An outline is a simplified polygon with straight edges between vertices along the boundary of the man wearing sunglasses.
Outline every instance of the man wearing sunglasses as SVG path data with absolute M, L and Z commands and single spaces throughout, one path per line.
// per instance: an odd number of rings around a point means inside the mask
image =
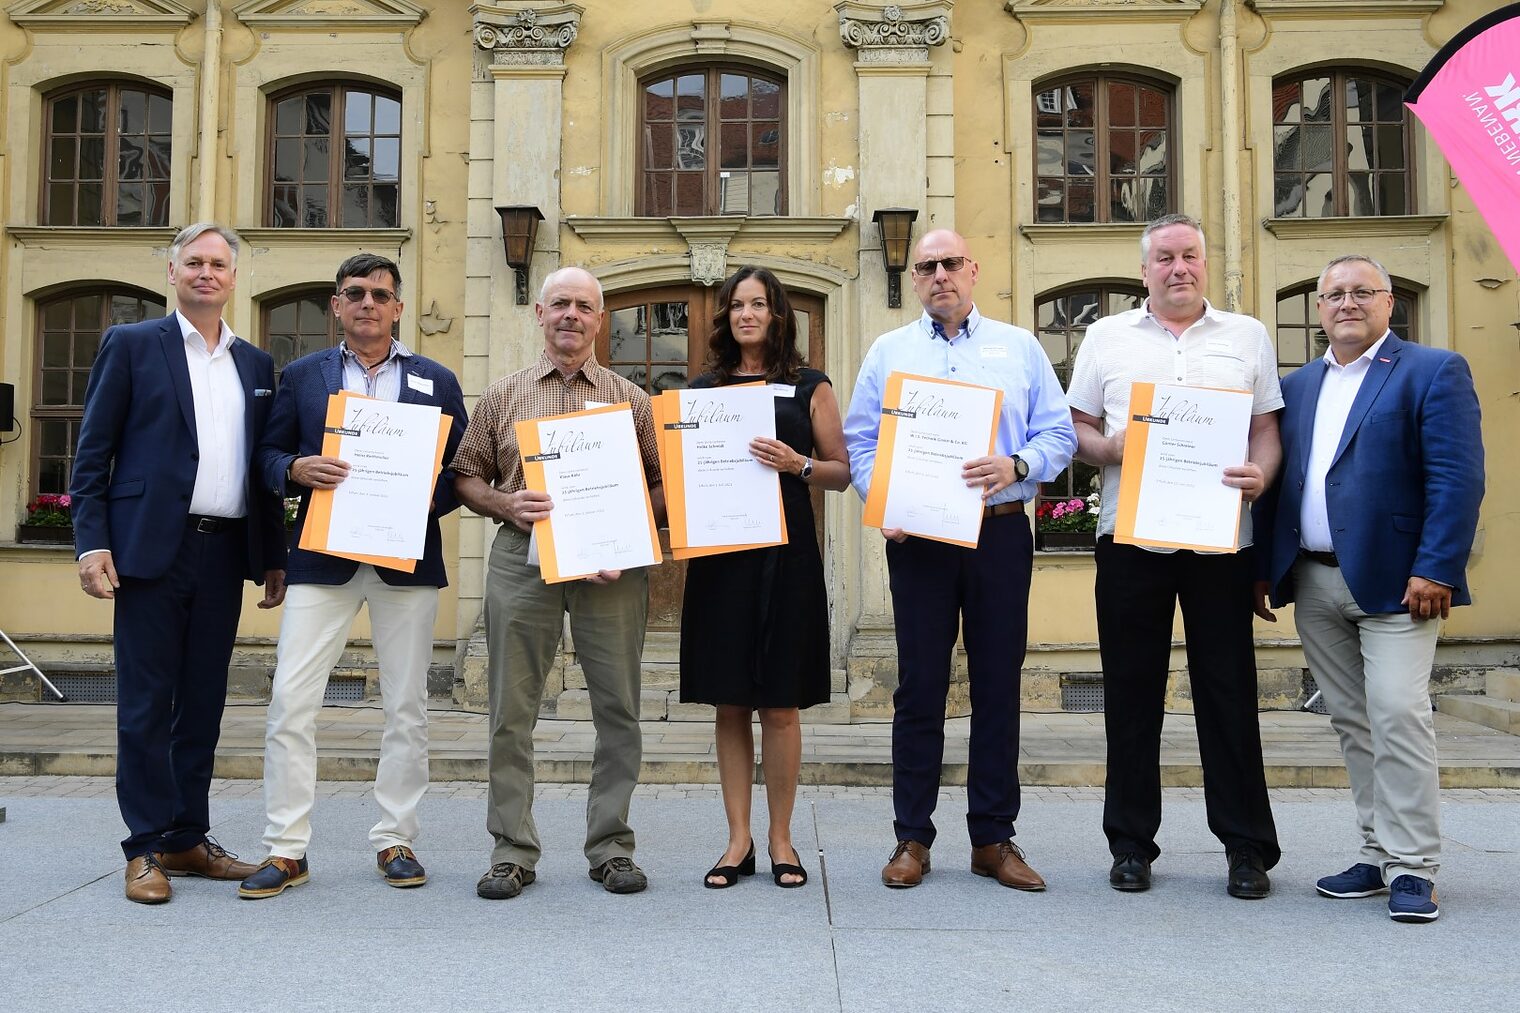
M 1465 573 L 1485 486 L 1480 411 L 1469 366 L 1457 353 L 1405 342 L 1388 330 L 1394 303 L 1388 272 L 1368 256 L 1348 255 L 1333 259 L 1319 278 L 1317 299 L 1327 353 L 1284 379 L 1283 480 L 1254 507 L 1261 554 L 1256 595 L 1257 615 L 1276 621 L 1266 605 L 1295 603 L 1295 622 L 1308 664 L 1340 738 L 1362 840 L 1355 865 L 1317 882 L 1318 893 L 1337 900 L 1389 894 L 1388 913 L 1396 922 L 1432 922 L 1440 914 L 1433 882 L 1440 860 L 1439 773 L 1429 687 L 1440 620 L 1472 600 Z
M 943 753 L 945 709 L 958 630 L 966 650 L 971 702 L 967 821 L 973 873 L 1012 888 L 1037 892 L 1046 886 L 1011 840 L 1020 800 L 1017 770 L 1021 670 L 1027 644 L 1027 609 L 1034 545 L 1024 504 L 1067 467 L 1077 442 L 1053 367 L 1031 332 L 981 316 L 971 296 L 980 271 L 961 235 L 934 229 L 918 240 L 913 263 L 913 286 L 925 310 L 917 320 L 879 337 L 868 351 L 857 376 L 845 428 L 853 484 L 863 499 L 869 490 L 877 450 L 884 388 L 889 373 L 898 371 L 1002 389 L 1003 398 L 993 454 L 964 462 L 962 476 L 969 486 L 983 489 L 984 515 L 975 549 L 884 529 L 898 649 L 898 685 L 893 698 L 893 793 L 896 845 L 882 873 L 884 886 L 914 888 L 928 874 Z
M 264 777 L 267 824 L 264 841 L 269 857 L 240 887 L 239 896 L 252 900 L 273 896 L 308 879 L 307 851 L 316 778 L 315 721 L 330 673 L 346 646 L 348 631 L 361 605 L 367 604 L 385 716 L 374 794 L 381 816 L 369 834 L 379 873 L 389 886 L 420 887 L 427 878 L 411 847 L 420 830 L 416 809 L 428 783 L 427 681 L 440 588 L 447 585 L 438 519 L 457 508 L 449 464 L 465 428 L 466 413 L 459 384 L 450 369 L 411 351 L 393 336 L 403 308 L 399 267 L 383 255 L 357 254 L 340 265 L 330 306 L 342 334 L 339 346 L 308 354 L 285 367 L 257 459 L 265 486 L 279 495 L 302 497 L 292 542 L 298 545 L 313 490 L 337 488 L 349 474 L 348 462 L 321 454 L 329 397 L 344 390 L 382 401 L 438 406 L 451 421 L 442 472 L 435 486 L 427 523 L 424 555 L 412 573 L 292 547 L 266 734 Z

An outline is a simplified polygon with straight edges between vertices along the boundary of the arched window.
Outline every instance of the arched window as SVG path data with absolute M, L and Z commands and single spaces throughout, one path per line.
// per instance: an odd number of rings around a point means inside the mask
M 1078 348 L 1088 326 L 1099 318 L 1139 307 L 1146 297 L 1146 289 L 1132 282 L 1092 282 L 1066 287 L 1040 297 L 1036 305 L 1037 337 L 1052 363 L 1063 388 L 1068 387 Z M 1060 502 L 1086 498 L 1099 491 L 1100 485 L 1098 468 L 1074 460 L 1071 465 L 1052 481 L 1042 483 L 1035 506 L 1037 547 L 1052 548 L 1091 547 L 1092 531 L 1085 532 L 1086 538 L 1065 539 L 1081 545 L 1059 544 L 1055 522 L 1044 515 L 1045 508 Z M 1068 521 L 1058 527 L 1069 527 Z
M 269 121 L 267 223 L 274 227 L 329 228 L 375 228 L 400 226 L 399 201 L 401 155 L 401 104 L 399 95 L 374 88 L 332 84 L 281 93 L 271 99 Z
M 784 215 L 787 210 L 785 95 L 785 81 L 747 67 L 721 66 L 667 71 L 640 81 L 639 168 L 636 214 L 653 217 L 719 215 Z
M 335 319 L 330 310 L 331 287 L 322 287 L 297 291 L 266 302 L 261 308 L 261 323 L 262 345 L 273 357 L 277 375 L 291 362 L 305 355 L 336 345 L 339 339 Z
M 38 303 L 37 310 L 36 384 L 31 413 L 34 452 L 32 473 L 34 493 L 67 493 L 89 374 L 105 330 L 116 324 L 132 323 L 166 314 L 166 304 L 160 296 L 134 289 L 109 288 L 67 292 Z
M 1414 213 L 1414 184 L 1411 166 L 1409 117 L 1402 101 L 1407 83 L 1362 70 L 1318 72 L 1276 79 L 1273 90 L 1274 217 L 1308 217 L 1405 215 Z
M 44 110 L 44 164 L 39 221 L 45 225 L 82 226 L 163 226 L 168 224 L 172 135 L 172 101 L 168 92 L 138 83 L 91 84 L 48 95 Z
M 1316 280 L 1281 291 L 1278 295 L 1276 315 L 1276 338 L 1279 373 L 1284 376 L 1293 370 L 1324 355 L 1328 341 L 1320 325 L 1316 294 Z M 1389 326 L 1391 332 L 1404 340 L 1415 342 L 1420 340 L 1417 329 L 1417 294 L 1396 284 L 1393 291 L 1394 304 Z
M 1140 78 L 1103 74 L 1088 74 L 1041 86 L 1034 96 L 1036 202 L 1035 221 L 1045 223 L 1146 222 L 1176 209 L 1171 128 L 1172 91 L 1169 87 Z

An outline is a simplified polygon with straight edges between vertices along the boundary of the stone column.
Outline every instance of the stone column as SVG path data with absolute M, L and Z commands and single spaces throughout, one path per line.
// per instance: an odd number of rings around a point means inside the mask
M 874 337 L 914 318 L 922 311 L 905 276 L 902 309 L 889 309 L 880 238 L 871 216 L 882 207 L 908 207 L 918 210 L 914 239 L 930 228 L 953 224 L 936 218 L 928 197 L 928 79 L 935 65 L 930 52 L 947 41 L 953 0 L 900 4 L 885 4 L 844 0 L 835 5 L 844 46 L 855 51 L 859 94 L 858 131 L 859 142 L 858 167 L 861 241 L 858 290 L 858 347 L 853 349 L 852 361 L 859 362 Z M 872 717 L 885 713 L 896 678 L 891 609 L 882 539 L 868 530 L 861 539 L 857 625 L 849 666 L 853 717 Z M 946 49 L 939 58 L 947 63 L 951 55 Z

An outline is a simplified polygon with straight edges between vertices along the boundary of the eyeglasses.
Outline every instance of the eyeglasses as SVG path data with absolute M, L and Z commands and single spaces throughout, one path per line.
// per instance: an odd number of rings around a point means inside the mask
M 948 274 L 960 271 L 965 265 L 969 258 L 962 256 L 952 256 L 933 260 L 927 260 L 918 262 L 913 265 L 913 272 L 920 277 L 929 277 L 934 275 L 939 267 L 943 267 Z
M 1359 305 L 1368 305 L 1379 293 L 1388 293 L 1390 289 L 1378 289 L 1359 288 L 1351 290 L 1339 290 L 1317 294 L 1317 301 L 1329 306 L 1337 306 L 1341 304 L 1349 297 Z
M 394 292 L 386 289 L 368 289 L 357 285 L 342 289 L 339 293 L 351 304 L 361 304 L 367 295 L 372 298 L 375 304 L 382 306 L 391 302 L 396 296 Z

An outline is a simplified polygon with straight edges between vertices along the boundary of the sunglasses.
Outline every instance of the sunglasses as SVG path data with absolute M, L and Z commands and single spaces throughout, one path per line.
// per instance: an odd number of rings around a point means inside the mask
M 959 272 L 964 266 L 969 258 L 962 256 L 953 256 L 932 260 L 919 261 L 913 265 L 913 272 L 920 277 L 929 277 L 934 275 L 941 265 L 947 273 Z
M 376 305 L 386 305 L 396 298 L 395 292 L 385 289 L 369 289 L 358 286 L 351 286 L 338 291 L 350 304 L 359 304 L 363 302 L 366 296 L 370 297 Z

